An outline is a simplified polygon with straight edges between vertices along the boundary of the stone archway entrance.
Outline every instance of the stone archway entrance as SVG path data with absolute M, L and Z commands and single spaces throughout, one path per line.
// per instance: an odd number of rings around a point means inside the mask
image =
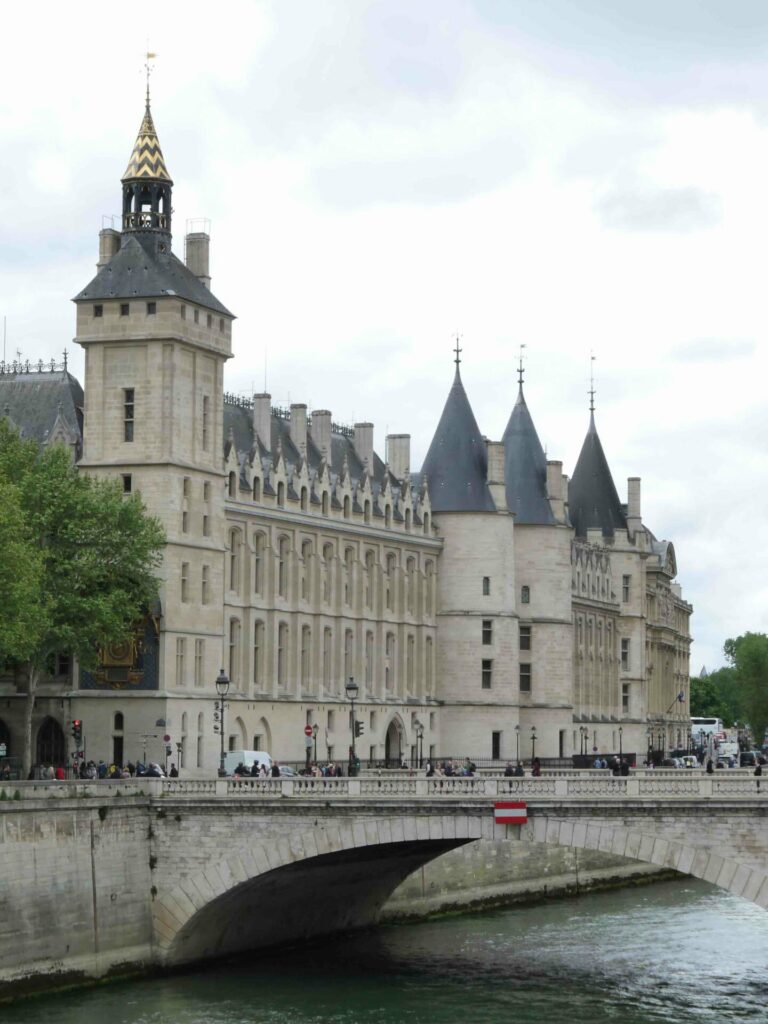
M 400 724 L 397 719 L 393 719 L 388 728 L 385 739 L 385 760 L 387 767 L 399 767 L 402 760 L 402 730 Z
M 52 717 L 46 717 L 38 729 L 36 749 L 36 763 L 48 765 L 63 765 L 66 760 L 66 746 L 64 734 L 58 723 Z

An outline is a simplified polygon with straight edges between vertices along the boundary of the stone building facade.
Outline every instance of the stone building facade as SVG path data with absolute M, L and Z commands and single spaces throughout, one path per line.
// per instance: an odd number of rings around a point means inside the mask
M 215 680 L 223 666 L 230 680 L 224 739 L 228 749 L 268 749 L 279 759 L 304 760 L 309 725 L 313 758 L 346 759 L 352 717 L 344 685 L 352 677 L 360 687 L 354 717 L 363 724 L 356 751 L 365 764 L 444 755 L 503 760 L 625 750 L 637 752 L 681 745 L 688 722 L 689 605 L 681 598 L 672 544 L 657 540 L 640 519 L 640 480 L 630 479 L 627 504 L 620 502 L 592 419 L 572 480 L 542 450 L 521 386 L 504 437 L 495 443 L 482 436 L 462 383 L 457 351 L 454 382 L 420 473 L 411 472 L 409 435 L 388 435 L 384 461 L 375 453 L 373 424 L 337 425 L 329 411 L 274 407 L 268 393 L 244 398 L 225 394 L 222 376 L 231 348 L 234 315 L 211 292 L 208 233 L 188 234 L 185 263 L 172 253 L 170 179 L 148 104 L 122 184 L 123 230 L 102 230 L 96 276 L 76 297 L 77 337 L 85 353 L 85 388 L 57 367 L 0 366 L 0 411 L 40 443 L 67 442 L 84 473 L 121 479 L 125 493 L 137 491 L 167 530 L 160 608 L 151 611 L 128 650 L 103 652 L 98 671 L 82 673 L 62 655 L 62 672 L 42 688 L 35 719 L 40 760 L 56 759 L 70 743 L 67 725 L 74 717 L 83 720 L 88 757 L 162 760 L 167 736 L 183 771 L 211 771 L 218 762 L 220 738 L 215 729 Z M 0 739 L 15 751 L 24 681 L 3 677 Z

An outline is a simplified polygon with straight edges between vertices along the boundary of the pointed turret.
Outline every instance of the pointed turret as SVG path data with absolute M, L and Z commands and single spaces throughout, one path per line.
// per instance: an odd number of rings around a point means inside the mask
M 128 165 L 121 180 L 123 187 L 123 232 L 159 231 L 170 235 L 171 227 L 172 187 L 173 183 L 167 170 L 151 113 L 149 87 L 147 86 L 145 111 Z
M 460 377 L 458 352 L 457 346 L 455 378 L 438 425 L 421 470 L 422 479 L 428 476 L 432 512 L 475 512 L 496 511 L 487 483 L 487 457 L 486 446 L 476 421 Z
M 596 428 L 594 417 L 594 402 L 590 409 L 590 425 L 569 485 L 569 514 L 577 536 L 585 537 L 588 529 L 600 529 L 605 537 L 612 537 L 616 530 L 626 529 L 626 520 Z
M 518 370 L 519 393 L 502 439 L 505 450 L 505 478 L 507 505 L 519 524 L 552 525 L 555 521 L 547 494 L 547 465 L 545 453 L 539 439 L 523 394 L 523 366 L 521 360 Z

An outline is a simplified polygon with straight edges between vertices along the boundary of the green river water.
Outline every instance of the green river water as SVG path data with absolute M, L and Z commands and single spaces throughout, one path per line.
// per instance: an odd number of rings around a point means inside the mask
M 0 1008 L 2 1024 L 400 1024 L 641 1024 L 705 1022 L 768 1023 L 768 912 L 687 877 L 672 882 L 528 906 L 407 925 L 387 926 L 306 947 L 246 954 L 237 960 L 165 978 L 123 982 Z

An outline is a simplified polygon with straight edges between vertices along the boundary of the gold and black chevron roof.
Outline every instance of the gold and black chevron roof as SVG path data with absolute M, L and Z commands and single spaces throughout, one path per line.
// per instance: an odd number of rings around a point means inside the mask
M 164 160 L 148 103 L 128 165 L 122 178 L 123 182 L 135 180 L 159 180 L 171 182 Z

